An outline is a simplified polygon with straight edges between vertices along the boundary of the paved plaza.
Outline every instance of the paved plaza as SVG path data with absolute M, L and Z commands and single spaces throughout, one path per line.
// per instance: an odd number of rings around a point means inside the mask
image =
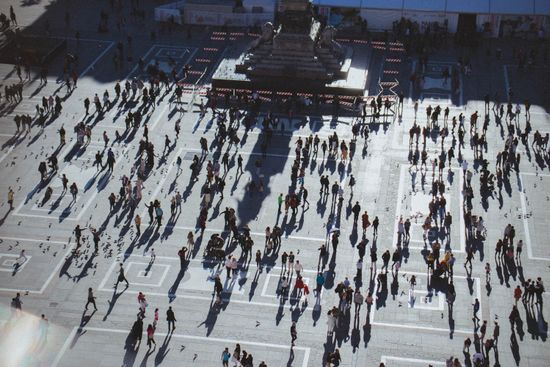
M 372 121 L 369 103 L 365 119 L 344 100 L 335 116 L 332 105 L 288 110 L 263 93 L 258 107 L 218 97 L 216 116 L 206 107 L 209 78 L 232 45 L 249 43 L 257 37 L 239 30 L 206 28 L 163 30 L 152 19 L 154 1 L 141 1 L 147 20 L 134 18 L 127 3 L 120 11 L 105 1 L 3 2 L 0 11 L 6 13 L 13 4 L 21 28 L 37 37 L 66 39 L 67 49 L 55 55 L 48 65 L 47 83 L 41 83 L 38 66 L 23 83 L 22 101 L 7 101 L 3 88 L 20 82 L 12 64 L 0 64 L 0 366 L 221 366 L 224 347 L 233 353 L 237 344 L 254 358 L 253 366 L 325 366 L 338 348 L 342 366 L 444 366 L 450 357 L 458 358 L 462 366 L 473 366 L 480 353 L 490 366 L 549 366 L 547 292 L 517 302 L 519 316 L 510 321 L 515 289 L 529 279 L 549 283 L 550 169 L 548 143 L 534 144 L 534 132 L 550 133 L 548 74 L 550 69 L 541 52 L 533 69 L 519 70 L 513 48 L 548 48 L 548 41 L 483 40 L 476 51 L 449 43 L 430 53 L 428 64 L 420 66 L 418 55 L 407 55 L 399 40 L 388 45 L 375 33 L 370 41 L 338 35 L 343 44 L 368 50 L 368 104 L 386 73 L 397 79 L 404 98 L 402 113 Z M 118 98 L 108 110 L 96 112 L 94 94 L 102 101 L 105 90 L 115 100 L 115 83 L 141 79 L 149 89 L 147 66 L 188 75 L 181 81 L 182 95 L 179 101 L 161 84 L 158 99 L 144 107 L 139 96 L 125 104 Z M 522 110 L 516 117 L 520 135 L 530 126 L 527 141 L 516 146 L 522 160 L 488 190 L 483 190 L 483 165 L 495 176 L 508 136 L 506 105 L 509 89 L 514 110 L 518 103 Z M 513 245 L 523 240 L 522 255 L 494 254 L 508 224 L 514 227 Z M 51 95 L 61 96 L 63 108 L 58 116 L 48 113 L 42 127 L 35 107 Z M 233 125 L 238 140 L 221 139 L 218 117 L 229 113 L 229 104 L 240 113 Z M 68 93 L 62 71 L 66 53 L 77 54 L 77 87 Z M 437 127 L 411 141 L 410 128 L 427 126 L 426 107 L 442 107 Z M 428 269 L 437 245 L 441 247 L 441 261 L 452 253 L 456 261 L 450 275 Z M 452 82 L 444 80 L 441 71 L 467 56 L 473 68 Z M 471 135 L 482 131 L 486 95 L 490 95 L 487 130 L 481 156 L 475 154 Z M 285 251 L 302 264 L 301 280 L 311 289 L 308 296 L 294 286 L 299 275 L 280 259 Z M 226 185 L 221 195 L 218 183 L 207 184 L 207 162 L 220 163 L 219 175 Z M 141 343 L 136 340 L 135 323 L 140 317 L 138 298 L 142 292 L 147 300 Z M 360 308 L 346 301 L 340 289 L 345 281 L 364 298 Z M 154 150 L 152 166 L 142 169 L 147 152 L 142 152 L 145 125 Z M 55 154 L 59 167 L 41 180 L 39 164 Z M 102 7 L 110 13 L 110 32 L 97 33 L 96 24 Z M 154 323 L 154 309 L 160 310 L 154 348 L 147 347 L 147 326 Z M 281 229 L 281 241 L 271 250 L 267 249 L 266 227 Z M 75 129 L 80 122 L 92 129 L 90 141 L 80 144 Z M 320 137 L 318 153 L 299 149 L 311 135 Z M 321 145 L 337 133 L 337 155 L 322 152 Z M 112 170 L 95 166 L 97 154 L 114 156 Z M 29 130 L 15 126 L 14 117 L 29 114 L 34 122 Z M 164 214 L 150 224 L 148 206 L 157 200 Z M 445 196 L 444 212 L 430 214 L 430 204 L 435 197 Z M 379 217 L 378 233 L 361 229 L 365 210 L 371 223 Z M 327 312 L 340 309 L 334 332 L 328 335 Z M 221 239 L 221 261 L 208 253 L 217 233 Z M 277 200 L 289 194 L 301 199 L 295 211 Z M 227 208 L 235 209 L 237 237 L 226 223 Z M 126 127 L 128 111 L 141 113 L 140 125 Z M 175 330 L 169 331 L 165 313 L 171 306 L 177 319 Z M 465 216 L 467 212 L 485 222 L 478 234 Z M 442 144 L 443 110 L 449 107 L 448 135 Z M 229 278 L 224 261 L 229 254 L 239 262 Z M 459 149 L 458 115 L 463 114 L 464 146 Z M 411 164 L 423 149 L 427 153 L 426 166 Z M 268 132 L 263 122 L 269 113 L 279 122 Z M 63 187 L 63 175 L 79 189 L 74 195 Z M 98 311 L 86 306 L 89 287 L 93 292 Z M 122 66 L 115 62 L 119 41 L 124 45 Z M 242 252 L 246 234 L 254 243 L 248 255 Z M 401 232 L 400 220 L 410 220 L 409 237 Z M 410 80 L 421 69 L 426 73 L 421 84 Z M 348 159 L 342 160 L 340 142 L 350 147 Z M 453 218 L 449 232 L 442 223 L 446 212 Z M 321 176 L 328 176 L 328 194 L 322 194 Z M 387 249 L 393 257 L 385 269 L 382 256 Z M 296 322 L 296 346 L 291 347 L 291 327 Z M 445 165 L 440 173 L 434 160 L 442 157 L 442 146 Z M 118 282 L 121 263 L 128 283 Z M 116 20 L 123 15 L 127 22 L 117 31 Z M 504 104 L 504 116 L 500 116 L 494 102 Z M 290 287 L 285 295 L 281 286 L 290 276 Z M 60 144 L 60 129 L 66 130 L 66 144 Z M 209 152 L 202 151 L 200 138 L 206 138 Z M 170 208 L 175 196 L 181 196 L 181 205 Z M 471 114 L 478 110 L 477 126 L 472 126 Z M 361 206 L 357 222 L 353 213 L 356 202 Z M 190 169 L 197 155 L 200 167 L 194 172 Z M 329 254 L 321 258 L 319 248 L 325 244 Z M 139 234 L 134 221 L 137 214 L 142 222 Z M 469 352 L 464 351 L 464 339 L 471 338 Z M 112 192 L 118 198 L 111 209 L 109 199 Z M 76 239 L 75 226 L 82 228 L 82 238 Z M 84 108 L 85 97 L 91 101 L 88 115 Z M 502 58 L 495 58 L 495 48 L 502 48 Z M 333 246 L 334 234 L 340 234 L 336 250 Z M 8 202 L 10 188 L 13 192 L 13 209 Z M 454 146 L 454 159 L 448 158 L 449 147 Z M 185 259 L 179 255 L 183 246 L 188 249 Z M 319 274 L 325 281 L 316 292 Z M 533 104 L 526 115 L 524 100 Z M 69 24 L 63 19 L 67 11 L 72 15 Z M 48 33 L 43 30 L 46 18 L 50 25 Z M 227 152 L 227 170 L 221 161 Z M 351 130 L 359 123 L 358 137 Z M 217 277 L 222 285 L 216 295 Z M 94 231 L 99 240 L 94 250 Z M 472 254 L 471 267 L 464 263 Z M 480 329 L 486 319 L 486 334 Z

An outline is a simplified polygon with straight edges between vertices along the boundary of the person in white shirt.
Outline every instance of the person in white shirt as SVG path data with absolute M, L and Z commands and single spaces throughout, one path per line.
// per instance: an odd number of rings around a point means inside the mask
M 14 266 L 16 270 L 24 264 L 28 259 L 25 253 L 25 249 L 21 250 L 19 257 L 17 258 L 15 263 Z
M 303 267 L 300 263 L 299 260 L 296 260 L 296 262 L 294 266 L 294 270 L 295 270 L 298 277 L 301 276 L 301 272 L 303 271 Z

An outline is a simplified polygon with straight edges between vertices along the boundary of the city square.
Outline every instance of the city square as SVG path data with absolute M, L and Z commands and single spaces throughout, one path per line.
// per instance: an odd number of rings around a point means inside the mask
M 9 366 L 365 366 L 548 366 L 548 297 L 543 285 L 549 275 L 550 175 L 550 66 L 544 25 L 549 24 L 550 5 L 542 0 L 530 0 L 539 12 L 515 14 L 533 17 L 531 27 L 511 32 L 503 15 L 500 31 L 471 31 L 466 22 L 475 11 L 465 0 L 452 31 L 417 16 L 396 16 L 385 31 L 373 18 L 383 9 L 378 5 L 353 12 L 344 0 L 339 8 L 316 0 L 261 0 L 265 12 L 250 11 L 247 1 L 188 1 L 181 13 L 168 1 L 7 1 L 0 6 L 3 39 L 0 60 L 0 366 Z M 341 14 L 357 16 L 355 27 L 327 25 Z M 238 23 L 258 19 L 253 26 Z

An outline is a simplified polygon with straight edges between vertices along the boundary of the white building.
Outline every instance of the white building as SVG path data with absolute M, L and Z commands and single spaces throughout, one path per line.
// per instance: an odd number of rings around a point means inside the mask
M 419 23 L 428 22 L 437 22 L 442 25 L 446 19 L 449 32 L 454 33 L 460 29 L 472 27 L 474 23 L 478 31 L 485 31 L 492 36 L 507 35 L 513 30 L 520 32 L 530 31 L 535 33 L 542 28 L 548 33 L 550 26 L 550 0 L 312 0 L 312 4 L 319 7 L 320 13 L 330 16 L 346 9 L 355 9 L 362 18 L 366 20 L 370 30 L 391 30 L 393 22 L 403 17 Z

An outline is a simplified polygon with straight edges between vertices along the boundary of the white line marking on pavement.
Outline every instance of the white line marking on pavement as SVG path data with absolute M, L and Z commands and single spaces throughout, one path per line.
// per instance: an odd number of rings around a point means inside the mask
M 464 181 L 464 175 L 462 169 L 459 169 L 459 211 L 460 239 L 459 237 L 460 245 L 460 251 L 465 253 L 466 247 L 465 229 L 464 210 L 464 199 L 463 195 Z
M 252 301 L 247 301 L 239 300 L 231 298 L 224 298 L 222 295 L 222 301 L 228 304 L 234 303 L 252 306 L 261 306 L 277 308 L 281 307 L 279 300 L 275 303 L 260 302 Z M 186 300 L 192 300 L 205 301 L 212 302 L 214 297 L 201 296 L 197 296 L 188 294 L 178 294 L 175 299 Z M 147 296 L 168 297 L 168 291 L 164 292 L 147 292 Z M 133 291 L 127 290 L 123 292 L 126 294 L 138 294 L 138 291 Z M 112 289 L 98 289 L 99 291 L 104 292 L 112 292 Z M 306 310 L 313 311 L 313 307 L 307 305 Z M 287 302 L 285 304 L 289 309 L 293 306 Z M 448 330 L 442 329 L 448 331 Z
M 550 258 L 541 257 L 537 257 L 533 256 L 532 244 L 530 234 L 528 219 L 526 216 L 527 212 L 527 207 L 526 203 L 525 192 L 524 193 L 525 188 L 522 177 L 522 174 L 518 175 L 521 188 L 520 189 L 520 197 L 522 213 L 522 220 L 524 228 L 525 236 L 525 242 L 527 247 L 527 251 L 529 259 L 543 261 L 550 261 Z
M 0 287 L 0 291 L 15 292 L 27 292 L 27 291 L 31 294 L 43 294 L 46 289 L 49 285 L 53 278 L 58 272 L 66 258 L 70 254 L 74 247 L 69 245 L 67 252 L 63 255 L 58 263 L 43 285 L 38 291 L 23 289 L 1 288 Z M 47 240 L 43 239 L 22 238 L 12 237 L 1 237 L 0 239 L 14 240 L 17 241 L 39 242 L 59 244 L 66 244 L 69 242 Z
M 65 342 L 62 347 L 59 351 L 51 366 L 53 367 L 57 367 L 61 360 L 64 354 L 65 354 L 71 343 L 74 339 L 79 328 L 78 327 L 74 327 L 68 336 Z
M 99 193 L 100 192 L 96 189 L 93 193 L 92 195 L 81 209 L 75 220 L 79 221 L 88 208 L 95 199 Z M 115 170 L 118 164 L 123 160 L 126 153 L 128 152 L 130 148 L 126 147 L 121 153 L 114 165 L 112 173 L 114 177 L 114 174 Z M 111 182 L 107 182 L 106 186 Z M 67 218 L 65 219 L 69 219 L 71 218 Z M 110 178 L 108 178 L 109 180 L 110 181 Z M 99 181 L 101 180 L 100 178 Z
M 109 46 L 106 47 L 92 62 L 78 77 L 78 79 L 80 79 L 89 72 L 100 59 L 116 44 L 114 42 L 110 42 Z
M 3 239 L 18 241 L 40 242 L 45 242 L 59 244 L 66 244 L 67 242 L 51 240 L 43 239 L 23 238 L 17 237 L 13 237 L 1 236 L 0 239 L 5 240 Z
M 326 242 L 327 238 L 310 237 L 300 236 L 295 236 L 292 235 L 288 236 L 283 236 L 284 239 L 301 240 L 319 242 Z M 179 226 L 165 225 L 160 228 L 169 228 L 182 229 L 188 231 L 194 231 L 198 229 L 195 227 L 183 226 Z M 206 228 L 204 232 L 218 233 L 222 233 L 229 232 L 229 230 L 222 229 Z M 250 232 L 252 235 L 265 237 L 265 233 L 257 232 Z M 146 211 L 143 211 L 144 216 L 147 215 Z
M 402 201 L 404 200 L 403 195 L 404 197 L 405 174 L 406 167 L 404 165 L 400 165 L 399 175 L 400 175 L 399 179 L 398 194 L 397 196 L 396 211 L 394 226 L 392 245 L 394 248 L 397 244 L 398 236 L 398 227 L 399 219 L 401 215 Z
M 423 330 L 443 332 L 450 332 L 451 330 L 447 328 L 440 328 L 428 326 L 409 325 L 403 324 L 380 322 L 374 321 L 374 317 L 376 312 L 376 307 L 372 307 L 370 315 L 370 323 L 373 325 L 388 327 Z M 476 284 L 476 293 L 478 294 L 472 296 L 472 302 L 477 298 L 481 304 L 481 282 L 479 277 L 472 277 L 472 278 Z M 422 279 L 421 276 L 425 276 L 428 274 L 424 272 L 404 271 L 400 273 L 404 276 L 406 274 L 413 274 L 418 276 L 418 279 Z M 471 335 L 473 331 L 454 329 L 451 331 L 455 333 L 467 335 Z M 467 279 L 466 276 L 453 275 L 453 279 Z M 480 319 L 483 320 L 482 316 L 481 307 L 480 308 Z
M 550 177 L 550 174 L 547 174 L 535 172 L 521 172 L 520 175 L 534 176 L 541 177 Z
M 111 265 L 106 274 L 106 275 L 102 281 L 99 286 L 99 289 L 104 289 L 105 285 L 105 284 L 109 278 L 110 274 L 114 271 L 115 266 L 120 263 L 119 260 L 120 259 L 116 259 Z
M 16 145 L 11 145 L 5 154 L 3 154 L 0 158 L 0 163 L 14 150 L 15 146 Z
M 239 154 L 245 155 L 256 156 L 263 156 L 272 157 L 285 158 L 289 159 L 292 158 L 296 158 L 296 156 L 295 155 L 285 154 L 280 154 L 266 153 L 266 154 L 255 152 L 245 152 L 239 151 Z M 197 148 L 187 148 L 188 151 L 199 152 L 203 151 L 202 150 Z M 347 174 L 346 171 L 345 174 Z
M 450 330 L 445 328 L 440 328 L 425 326 L 412 325 L 394 324 L 390 323 L 378 322 L 374 321 L 376 322 L 371 322 L 372 325 L 379 326 L 397 328 L 413 329 L 420 330 L 434 331 L 443 332 L 450 332 Z M 472 335 L 472 331 L 454 329 L 453 332 L 455 334 Z
M 399 357 L 382 355 L 381 360 L 382 363 L 387 364 L 389 360 L 393 361 L 402 362 L 412 363 L 416 363 L 424 365 L 440 365 L 444 366 L 446 365 L 444 362 L 438 361 L 420 359 L 412 358 Z
M 480 320 L 484 320 L 483 316 L 481 294 L 481 282 L 479 278 L 473 278 L 475 283 L 476 283 L 476 288 L 477 296 L 479 297 L 472 296 L 472 302 L 475 303 L 475 299 L 477 298 L 478 299 L 480 303 L 479 314 L 479 318 Z
M 183 147 L 177 151 L 175 155 L 162 178 L 160 180 L 152 194 L 151 199 L 149 200 L 154 201 L 159 193 L 163 188 L 166 181 L 172 170 L 176 165 L 177 158 L 181 155 L 184 149 Z M 147 210 L 143 210 L 142 217 L 145 218 L 148 214 L 147 215 Z M 165 226 L 160 226 L 163 227 Z
M 200 259 L 189 259 L 188 261 L 192 262 L 201 263 L 218 263 L 222 265 L 223 261 L 216 261 Z M 155 259 L 161 259 L 175 261 L 180 261 L 180 257 L 170 256 L 161 256 L 157 255 Z M 312 273 L 317 274 L 318 272 L 317 270 L 309 269 L 303 269 L 301 273 Z M 271 270 L 283 270 L 283 268 L 279 266 L 270 266 L 272 267 L 266 266 Z M 143 256 L 136 254 L 132 254 L 128 257 L 136 257 L 143 258 Z M 247 267 L 252 267 L 254 268 L 258 266 L 253 263 L 249 263 Z M 108 276 L 113 269 L 109 269 L 107 274 Z M 275 274 L 268 273 L 273 276 L 279 276 Z M 458 275 L 454 277 L 465 278 L 462 276 L 458 276 Z M 102 284 L 100 287 L 103 287 L 103 282 Z M 240 262 L 239 265 L 243 265 Z M 117 261 L 114 262 L 117 263 Z M 288 268 L 285 269 L 288 270 Z M 406 272 L 409 273 L 411 272 Z
M 165 105 L 162 110 L 160 114 L 159 114 L 154 122 L 150 127 L 150 131 L 154 130 L 157 125 L 166 112 L 169 107 L 169 104 L 165 104 Z
M 229 303 L 234 303 L 252 305 L 273 307 L 277 308 L 281 306 L 278 300 L 276 303 L 257 302 L 253 301 L 238 300 L 230 298 L 221 298 Z M 106 283 L 111 277 L 119 261 L 115 260 L 110 267 L 97 290 L 103 292 L 112 292 L 112 288 L 105 288 Z M 212 297 L 208 296 L 201 296 L 185 294 L 178 294 L 176 298 L 212 301 Z M 161 260 L 180 261 L 179 257 L 160 256 L 156 256 L 156 260 Z M 147 291 L 147 294 L 151 296 L 167 297 L 168 292 L 151 292 Z M 307 273 L 316 274 L 317 270 L 304 269 L 301 273 Z M 189 262 L 199 263 L 203 263 L 205 260 L 197 259 L 190 259 Z M 160 283 L 156 285 L 152 284 L 146 286 L 155 287 L 161 287 L 165 279 L 163 278 Z M 138 291 L 126 290 L 125 293 L 132 294 L 138 294 Z M 275 266 L 269 269 L 280 271 L 283 268 Z M 286 300 L 298 300 L 301 298 L 294 297 L 290 297 Z M 131 254 L 130 257 L 137 257 L 142 258 L 142 256 L 140 255 Z M 130 282 L 130 285 L 147 285 L 131 282 Z M 266 288 L 268 279 L 266 278 L 263 288 Z M 256 264 L 248 264 L 249 267 L 256 267 Z M 313 307 L 307 306 L 307 310 L 313 310 Z M 287 306 L 292 307 L 291 303 L 285 303 Z M 212 290 L 205 289 L 204 292 L 211 292 Z M 187 272 L 191 271 L 192 268 L 188 268 Z M 321 297 L 321 302 L 325 300 Z M 273 297 L 268 295 L 264 297 Z M 268 277 L 272 274 L 268 273 Z M 261 292 L 263 294 L 266 289 Z
M 170 333 L 171 337 L 209 342 L 217 342 L 229 344 L 236 344 L 238 343 L 244 346 L 248 345 L 253 346 L 277 349 L 289 349 L 289 345 L 278 344 L 253 341 L 245 341 L 241 340 L 211 337 L 200 336 L 185 334 L 176 334 Z M 81 331 L 94 331 L 102 333 L 108 332 L 122 334 L 128 334 L 130 330 L 91 327 L 82 327 Z M 71 341 L 79 327 L 74 327 L 69 337 L 57 356 L 52 367 L 56 367 L 66 351 Z M 299 350 L 304 352 L 304 359 L 302 365 L 304 367 L 308 366 L 310 351 L 309 347 L 294 346 L 293 350 Z M 168 335 L 167 333 L 156 333 L 154 334 L 160 337 L 164 337 Z

